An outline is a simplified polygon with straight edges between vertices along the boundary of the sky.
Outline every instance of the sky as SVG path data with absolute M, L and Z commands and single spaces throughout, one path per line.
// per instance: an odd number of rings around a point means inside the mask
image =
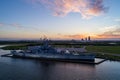
M 7 39 L 7 40 L 12 39 L 38 39 L 45 36 L 50 39 L 79 39 L 84 38 L 90 35 L 92 39 L 105 39 L 120 40 L 120 0 L 0 0 L 0 40 Z

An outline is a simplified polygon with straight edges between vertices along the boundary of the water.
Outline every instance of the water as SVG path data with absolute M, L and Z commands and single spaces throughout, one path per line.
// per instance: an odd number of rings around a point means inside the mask
M 4 57 L 0 57 L 0 80 L 120 80 L 120 62 L 114 62 L 106 61 L 98 65 L 83 64 L 77 63 L 58 62 L 50 62 L 34 60 L 26 59 L 19 59 Z M 9 53 L 9 51 L 0 50 L 0 55 L 3 54 Z

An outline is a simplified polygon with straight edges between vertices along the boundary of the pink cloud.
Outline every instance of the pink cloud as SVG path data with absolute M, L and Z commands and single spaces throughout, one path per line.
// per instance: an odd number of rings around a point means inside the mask
M 94 16 L 98 16 L 106 12 L 107 8 L 105 6 L 104 8 L 103 1 L 104 0 L 32 0 L 32 2 L 36 2 L 37 3 L 42 4 L 46 7 L 47 7 L 53 11 L 54 16 L 65 16 L 69 13 L 73 12 L 78 13 L 80 13 L 83 18 L 90 18 Z

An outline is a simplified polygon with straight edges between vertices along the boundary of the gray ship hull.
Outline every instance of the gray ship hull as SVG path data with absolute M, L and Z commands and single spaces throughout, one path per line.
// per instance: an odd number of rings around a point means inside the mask
M 17 57 L 22 58 L 26 58 L 35 59 L 48 60 L 52 60 L 65 61 L 71 61 L 75 62 L 82 61 L 91 61 L 89 62 L 94 61 L 95 57 L 94 55 L 80 55 L 66 54 L 56 54 L 48 53 L 50 54 L 45 53 L 37 54 L 31 54 L 25 53 L 27 54 L 17 53 L 19 54 L 14 54 L 13 57 L 15 57 L 19 58 Z

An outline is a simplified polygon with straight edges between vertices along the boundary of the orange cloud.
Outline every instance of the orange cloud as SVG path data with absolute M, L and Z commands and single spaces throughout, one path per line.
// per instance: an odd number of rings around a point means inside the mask
M 104 0 L 32 0 L 32 2 L 41 3 L 39 4 L 44 4 L 44 6 L 48 7 L 52 10 L 53 10 L 55 16 L 64 16 L 71 12 L 73 12 L 80 13 L 83 18 L 90 18 L 94 16 L 97 16 L 105 12 L 106 12 L 107 8 L 105 6 L 104 8 L 103 1 Z
M 110 29 L 100 34 L 90 33 L 92 34 L 88 33 L 90 34 L 76 34 L 68 35 L 70 34 L 66 35 L 60 34 L 58 36 L 62 38 L 63 39 L 80 39 L 85 38 L 89 36 L 93 39 L 120 39 L 120 28 L 113 28 L 115 29 Z
M 103 38 L 119 38 L 120 40 L 120 28 L 117 28 L 117 29 L 104 32 L 103 34 L 98 35 L 98 37 Z
M 80 39 L 86 36 L 78 34 L 76 34 L 74 35 L 64 35 L 64 37 L 75 39 Z
M 65 39 L 79 39 L 79 40 L 83 38 L 85 38 L 89 36 L 93 37 L 92 38 L 96 36 L 92 35 L 86 34 L 70 34 L 72 35 L 68 34 L 68 35 L 61 34 L 56 35 L 60 37 L 58 38 Z

